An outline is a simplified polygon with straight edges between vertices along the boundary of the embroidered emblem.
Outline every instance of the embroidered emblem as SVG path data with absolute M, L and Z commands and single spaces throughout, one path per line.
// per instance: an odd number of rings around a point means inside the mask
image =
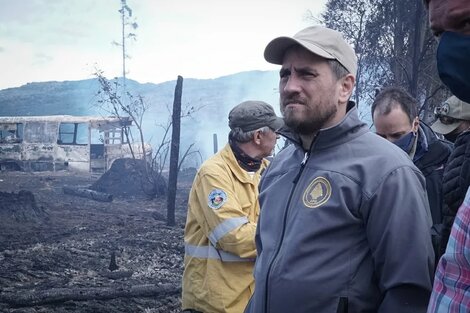
M 208 206 L 213 209 L 219 209 L 227 200 L 227 194 L 222 190 L 219 189 L 215 189 L 211 191 L 208 197 Z
M 331 195 L 331 186 L 329 182 L 326 178 L 322 177 L 317 177 L 311 182 L 304 192 L 303 197 L 303 201 L 304 205 L 310 208 L 316 208 L 326 203 L 329 199 Z
M 434 114 L 439 117 L 440 116 L 444 115 L 444 116 L 448 115 L 450 111 L 450 107 L 448 103 L 446 102 L 445 102 L 440 105 L 441 106 L 436 106 L 434 110 Z

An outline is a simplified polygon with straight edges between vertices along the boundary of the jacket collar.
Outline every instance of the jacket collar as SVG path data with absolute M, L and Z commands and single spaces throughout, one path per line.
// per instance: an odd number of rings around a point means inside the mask
M 238 146 L 237 142 L 236 142 L 229 137 L 229 144 L 234 155 L 240 167 L 246 171 L 251 172 L 255 172 L 260 169 L 260 168 L 262 164 L 262 160 L 253 158 L 248 155 Z
M 337 124 L 328 128 L 321 129 L 312 143 L 311 150 L 314 146 L 316 149 L 324 149 L 345 143 L 369 131 L 366 124 L 359 119 L 357 107 L 353 101 L 349 101 L 347 105 L 347 111 L 345 117 Z M 278 133 L 296 144 L 302 147 L 301 140 L 298 134 L 294 132 L 286 126 L 281 129 Z
M 220 152 L 221 156 L 229 167 L 232 172 L 240 182 L 254 184 L 255 180 L 250 175 L 247 171 L 241 168 L 228 142 Z M 261 175 L 262 171 L 267 167 L 268 161 L 265 159 L 263 159 L 260 169 L 253 174 L 256 175 Z
M 429 148 L 428 140 L 432 140 L 432 136 L 433 134 L 429 132 L 424 128 L 428 125 L 426 125 L 422 122 L 421 122 L 418 128 L 418 133 L 415 153 L 413 156 L 413 162 L 415 162 L 422 158 L 427 152 Z
M 447 159 L 450 154 L 452 150 L 452 144 L 444 140 L 439 139 L 429 126 L 423 122 L 420 122 L 420 135 L 425 136 L 427 145 L 426 153 L 424 153 L 422 157 L 415 161 L 414 162 L 417 167 L 422 171 L 429 166 L 433 166 L 442 164 L 446 163 Z

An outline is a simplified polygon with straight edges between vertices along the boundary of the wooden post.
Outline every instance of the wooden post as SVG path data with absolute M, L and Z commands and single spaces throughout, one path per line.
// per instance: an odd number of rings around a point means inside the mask
M 213 135 L 213 144 L 214 154 L 217 153 L 218 149 L 218 144 L 217 135 L 215 132 Z
M 171 143 L 169 177 L 168 187 L 167 210 L 167 226 L 175 226 L 175 203 L 177 187 L 178 166 L 179 160 L 180 132 L 181 108 L 182 89 L 183 83 L 183 77 L 178 76 L 177 83 L 175 88 L 175 92 L 172 116 L 172 138 Z

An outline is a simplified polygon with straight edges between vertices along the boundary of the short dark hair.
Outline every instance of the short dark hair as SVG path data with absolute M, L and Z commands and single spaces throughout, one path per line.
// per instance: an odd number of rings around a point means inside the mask
M 338 80 L 350 73 L 340 62 L 335 59 L 327 59 L 327 61 L 331 69 L 337 80 Z
M 411 124 L 418 115 L 418 101 L 413 97 L 405 90 L 400 87 L 391 86 L 393 87 L 387 87 L 383 89 L 379 92 L 375 98 L 371 107 L 372 119 L 376 110 L 382 115 L 388 115 L 392 109 L 398 106 L 406 113 Z

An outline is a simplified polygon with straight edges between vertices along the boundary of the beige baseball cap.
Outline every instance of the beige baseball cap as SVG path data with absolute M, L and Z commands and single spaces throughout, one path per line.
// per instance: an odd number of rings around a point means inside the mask
M 470 121 L 470 104 L 463 101 L 454 96 L 452 96 L 435 108 L 434 113 L 437 119 L 431 126 L 432 130 L 437 133 L 446 135 L 450 133 L 458 127 L 462 122 L 464 120 Z
M 357 69 L 357 58 L 354 50 L 344 39 L 341 33 L 331 29 L 321 26 L 311 26 L 300 31 L 292 37 L 284 36 L 273 39 L 266 47 L 264 53 L 264 57 L 268 62 L 281 65 L 283 61 L 284 54 L 288 48 L 296 44 L 298 44 L 315 54 L 323 58 L 336 60 L 346 68 L 351 74 L 356 75 Z

